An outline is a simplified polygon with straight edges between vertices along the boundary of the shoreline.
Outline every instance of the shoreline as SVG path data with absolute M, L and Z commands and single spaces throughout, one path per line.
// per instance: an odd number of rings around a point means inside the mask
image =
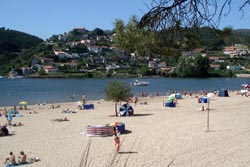
M 47 102 L 35 104 L 28 104 L 25 106 L 37 106 L 54 105 L 71 105 L 81 101 L 82 100 L 77 100 L 75 101 L 58 102 L 50 102 L 52 103 Z M 141 96 L 135 96 L 142 100 L 143 99 L 160 98 L 167 98 L 169 93 L 169 95 L 175 93 L 173 92 L 166 92 L 166 95 L 154 95 L 156 94 L 149 95 L 145 97 Z M 107 101 L 103 98 L 99 98 L 101 99 L 92 100 L 88 100 L 85 102 L 90 103 L 98 103 L 102 101 L 110 102 L 108 101 Z M 196 92 L 191 92 L 192 94 L 192 98 L 197 97 L 204 96 L 206 95 L 202 95 L 198 93 L 201 91 L 194 91 Z M 236 93 L 240 91 L 238 90 L 227 90 L 229 94 L 238 94 Z M 8 108 L 13 108 L 13 106 L 0 106 L 0 111 L 4 109 L 5 107 Z M 185 97 L 185 96 L 182 91 L 181 95 L 184 97 Z M 189 96 L 189 93 L 187 93 L 186 97 L 190 97 Z M 21 105 L 17 104 L 16 104 L 17 107 Z M 179 93 L 178 90 L 177 93 Z M 133 96 L 132 100 L 134 98 Z M 210 93 L 209 91 L 208 93 Z

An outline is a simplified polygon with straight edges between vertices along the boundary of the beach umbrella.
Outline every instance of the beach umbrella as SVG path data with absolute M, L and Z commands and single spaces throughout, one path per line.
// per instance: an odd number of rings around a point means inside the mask
M 173 94 L 169 95 L 169 96 L 167 100 L 168 101 L 174 101 L 176 97 L 176 94 Z
M 79 101 L 78 100 L 75 104 L 76 106 L 83 105 L 83 102 Z
M 120 116 L 129 116 L 133 115 L 134 111 L 134 109 L 132 108 L 133 107 L 128 104 L 124 104 L 120 107 L 119 112 Z
M 216 95 L 213 93 L 208 93 L 207 96 L 210 100 L 211 99 Z
M 182 99 L 182 94 L 181 93 L 177 93 L 175 97 L 178 99 Z
M 114 127 L 117 126 L 125 125 L 124 124 L 123 122 L 122 122 L 114 122 L 109 125 Z
M 110 124 L 110 126 L 117 127 L 119 132 L 122 133 L 126 132 L 125 131 L 125 123 L 121 122 L 114 122 Z
M 19 104 L 22 105 L 27 105 L 29 103 L 26 101 L 20 101 Z
M 176 94 L 174 93 L 172 94 L 170 94 L 169 97 L 176 97 Z

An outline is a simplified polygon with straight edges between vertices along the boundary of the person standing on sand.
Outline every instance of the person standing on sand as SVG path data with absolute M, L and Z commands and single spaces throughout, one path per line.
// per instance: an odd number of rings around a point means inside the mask
M 6 158 L 5 163 L 6 165 L 8 163 L 10 165 L 16 165 L 16 161 L 15 156 L 12 151 L 11 153 L 10 151 L 10 155 L 9 153 L 10 157 Z
M 117 154 L 119 151 L 120 146 L 120 142 L 119 133 L 121 132 L 119 132 L 117 127 L 114 127 L 113 136 L 114 141 L 115 145 L 115 150 Z

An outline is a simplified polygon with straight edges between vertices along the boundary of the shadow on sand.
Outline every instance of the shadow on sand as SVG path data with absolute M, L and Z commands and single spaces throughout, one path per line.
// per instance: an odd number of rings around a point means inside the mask
M 15 135 L 17 134 L 7 134 L 9 135 L 0 136 L 3 137 L 10 137 Z
M 153 115 L 155 114 L 135 114 L 132 116 L 148 116 Z
M 117 153 L 120 154 L 132 154 L 137 153 L 139 152 L 129 151 L 125 152 L 127 151 L 121 151 Z

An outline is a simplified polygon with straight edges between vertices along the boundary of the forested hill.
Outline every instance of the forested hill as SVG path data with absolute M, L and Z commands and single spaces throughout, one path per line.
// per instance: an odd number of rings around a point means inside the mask
M 248 38 L 250 35 L 250 29 L 236 29 L 235 28 L 234 33 L 247 36 Z
M 43 40 L 35 36 L 27 34 L 28 33 L 19 32 L 19 31 L 2 28 L 0 28 L 0 54 L 14 52 L 19 52 L 23 49 L 28 49 L 34 46 L 37 46 L 38 44 L 43 42 Z

